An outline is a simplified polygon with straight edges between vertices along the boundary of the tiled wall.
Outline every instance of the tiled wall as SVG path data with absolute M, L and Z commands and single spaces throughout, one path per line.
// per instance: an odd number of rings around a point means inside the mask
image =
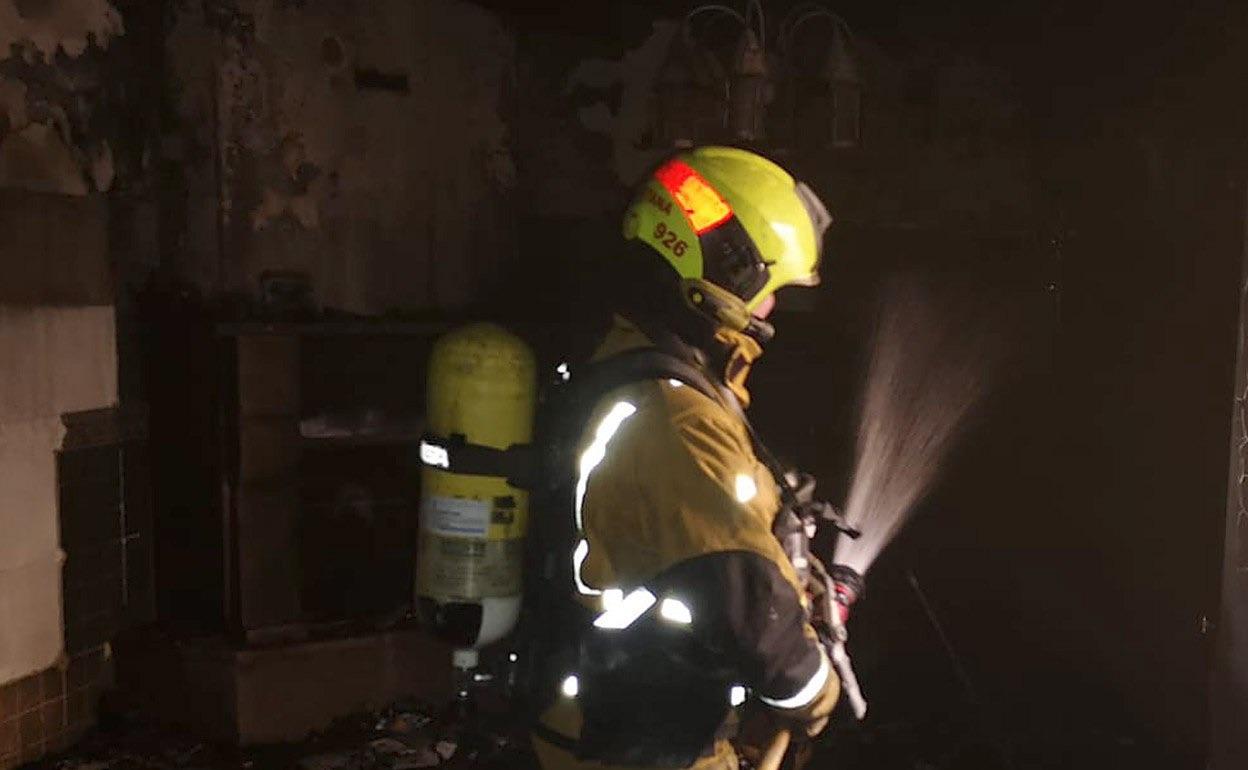
M 153 619 L 152 511 L 150 474 L 143 416 L 110 409 L 65 415 L 66 436 L 57 460 L 57 474 L 61 548 L 66 552 L 63 580 L 63 603 L 65 626 L 65 653 L 57 666 L 0 687 L 0 770 L 5 770 L 64 749 L 94 727 L 99 697 L 114 681 L 110 642 L 120 629 Z
M 70 657 L 60 665 L 0 687 L 0 769 L 7 770 L 65 749 L 93 727 L 96 720 L 96 705 L 100 695 L 112 682 L 112 662 L 109 647 L 101 646 Z

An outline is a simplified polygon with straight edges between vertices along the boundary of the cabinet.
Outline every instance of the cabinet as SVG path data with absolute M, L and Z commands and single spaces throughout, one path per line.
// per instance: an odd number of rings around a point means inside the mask
M 395 624 L 410 609 L 419 493 L 416 449 L 423 426 L 426 360 L 434 340 L 450 326 L 441 322 L 210 323 L 171 335 L 167 332 L 153 420 L 164 425 L 157 506 L 161 515 L 158 580 L 162 621 L 195 631 L 220 632 L 252 645 L 366 631 Z

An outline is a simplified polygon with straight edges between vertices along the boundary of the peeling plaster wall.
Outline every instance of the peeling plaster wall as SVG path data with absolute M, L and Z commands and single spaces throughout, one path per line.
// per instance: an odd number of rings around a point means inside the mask
M 513 41 L 498 21 L 486 11 L 457 0 L 397 0 L 295 3 L 272 0 L 203 3 L 177 2 L 175 21 L 167 40 L 181 129 L 166 146 L 166 159 L 183 168 L 186 210 L 176 258 L 178 273 L 206 291 L 254 295 L 263 271 L 292 270 L 307 274 L 321 305 L 362 313 L 459 306 L 471 300 L 514 249 L 509 199 L 515 176 L 509 148 L 506 102 L 512 76 Z
M 112 39 L 124 33 L 124 24 L 120 13 L 106 0 L 6 0 L 0 3 L 0 51 L 8 51 L 12 45 L 30 46 L 46 60 L 52 60 L 58 52 L 63 52 L 71 58 L 81 56 L 92 42 L 105 49 Z
M 45 669 L 57 661 L 63 650 L 62 583 L 56 459 L 64 434 L 62 413 L 112 406 L 118 401 L 114 309 L 109 278 L 108 205 L 99 193 L 112 189 L 118 174 L 113 138 L 119 125 L 114 94 L 127 86 L 111 78 L 112 46 L 126 31 L 122 16 L 108 0 L 0 0 L 0 210 L 0 684 Z M 83 307 L 55 306 L 53 302 L 84 303 Z
M 0 186 L 78 196 L 111 189 L 116 175 L 114 148 L 98 109 L 109 86 L 101 65 L 106 51 L 126 30 L 121 13 L 106 0 L 0 0 Z
M 61 414 L 113 405 L 118 400 L 113 308 L 20 307 L 0 304 L 0 684 L 48 667 L 57 660 L 62 651 L 61 564 L 64 557 L 59 545 L 56 455 L 64 435 Z
M 641 149 L 653 112 L 654 90 L 669 50 L 679 31 L 679 25 L 670 19 L 655 22 L 648 38 L 616 60 L 589 59 L 578 62 L 567 76 L 566 91 L 585 88 L 599 93 L 619 89 L 618 105 L 613 111 L 606 101 L 595 101 L 577 109 L 578 123 L 587 130 L 610 138 L 613 170 L 622 183 L 628 186 L 635 184 L 649 167 L 662 158 L 666 151 Z

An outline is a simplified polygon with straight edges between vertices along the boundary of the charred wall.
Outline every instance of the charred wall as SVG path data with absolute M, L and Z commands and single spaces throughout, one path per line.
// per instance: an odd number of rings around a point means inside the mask
M 484 288 L 513 248 L 509 203 L 515 178 L 508 127 L 513 69 L 512 35 L 489 13 L 466 2 L 284 2 L 280 0 L 173 2 L 166 43 L 170 118 L 162 154 L 171 190 L 163 237 L 171 274 L 209 295 L 256 295 L 261 273 L 290 270 L 306 275 L 321 306 L 363 314 L 460 306 Z

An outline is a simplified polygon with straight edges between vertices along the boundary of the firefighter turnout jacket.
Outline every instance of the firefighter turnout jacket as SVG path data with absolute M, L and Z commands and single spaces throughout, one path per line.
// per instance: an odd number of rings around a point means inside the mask
M 728 740 L 738 706 L 748 694 L 794 720 L 814 722 L 833 710 L 840 684 L 807 618 L 806 599 L 795 572 L 771 530 L 783 502 L 775 477 L 756 455 L 747 424 L 724 404 L 677 380 L 650 380 L 617 386 L 596 403 L 581 438 L 574 517 L 577 534 L 571 556 L 576 599 L 584 606 L 594 639 L 585 646 L 600 663 L 595 670 L 567 671 L 558 696 L 542 714 L 533 745 L 545 770 L 638 765 L 626 744 L 611 750 L 612 741 L 630 742 L 629 729 L 653 738 L 670 730 L 672 741 L 696 739 L 701 747 L 683 767 L 737 769 L 737 758 Z M 595 356 L 599 360 L 651 344 L 635 326 L 619 317 Z M 577 759 L 577 744 L 608 746 L 590 759 Z

